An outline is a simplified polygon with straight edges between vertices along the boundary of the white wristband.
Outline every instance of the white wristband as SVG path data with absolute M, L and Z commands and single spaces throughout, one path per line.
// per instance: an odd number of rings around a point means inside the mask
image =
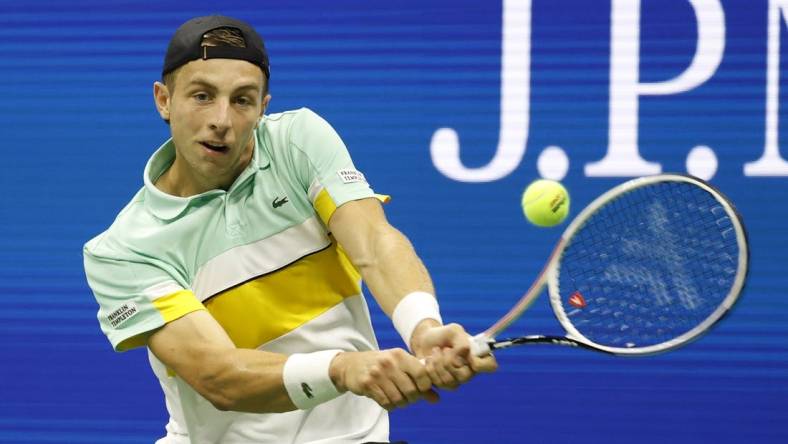
M 312 408 L 317 405 L 335 398 L 341 394 L 334 385 L 329 375 L 329 368 L 332 360 L 342 350 L 328 350 L 305 354 L 296 354 L 290 355 L 284 365 L 283 374 L 284 385 L 293 404 L 298 408 L 304 410 Z
M 406 295 L 396 306 L 392 315 L 392 319 L 394 326 L 404 341 L 408 348 L 410 348 L 410 342 L 413 332 L 418 324 L 425 319 L 433 319 L 442 324 L 438 303 L 435 297 L 429 293 L 417 291 Z

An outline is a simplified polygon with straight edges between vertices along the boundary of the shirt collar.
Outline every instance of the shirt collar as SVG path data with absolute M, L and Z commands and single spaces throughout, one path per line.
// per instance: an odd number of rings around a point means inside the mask
M 144 171 L 144 187 L 146 191 L 145 203 L 148 210 L 159 219 L 168 220 L 174 219 L 181 215 L 189 206 L 192 202 L 217 195 L 226 194 L 224 190 L 217 189 L 187 197 L 182 197 L 170 195 L 159 189 L 154 185 L 155 181 L 168 169 L 175 159 L 175 147 L 171 137 L 154 152 L 146 164 Z M 247 180 L 259 170 L 265 169 L 270 165 L 270 161 L 261 148 L 263 136 L 260 126 L 255 132 L 255 146 L 252 159 L 249 165 L 238 177 L 227 192 L 231 192 L 241 184 Z

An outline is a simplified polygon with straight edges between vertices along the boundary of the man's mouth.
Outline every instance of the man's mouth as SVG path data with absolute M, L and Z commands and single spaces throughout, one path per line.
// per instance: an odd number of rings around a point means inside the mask
M 222 153 L 227 152 L 229 148 L 226 144 L 217 143 L 213 142 L 200 142 L 200 144 L 207 148 L 209 150 L 215 152 Z

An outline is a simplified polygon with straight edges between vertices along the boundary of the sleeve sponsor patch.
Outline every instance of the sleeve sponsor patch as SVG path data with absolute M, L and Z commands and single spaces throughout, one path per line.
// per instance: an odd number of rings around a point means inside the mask
M 344 184 L 346 184 L 360 182 L 366 183 L 366 180 L 364 176 L 361 172 L 354 169 L 344 169 L 336 171 L 338 175 Z
M 139 313 L 137 306 L 132 302 L 127 302 L 115 310 L 107 316 L 107 320 L 113 328 L 115 328 Z

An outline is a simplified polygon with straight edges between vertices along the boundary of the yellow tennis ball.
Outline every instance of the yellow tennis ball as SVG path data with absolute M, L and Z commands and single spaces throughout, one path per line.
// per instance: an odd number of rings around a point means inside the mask
M 535 225 L 543 227 L 550 227 L 559 224 L 565 219 L 569 212 L 570 200 L 567 190 L 558 182 L 551 180 L 541 179 L 533 182 L 526 188 L 522 196 L 521 202 L 523 211 L 527 219 Z

